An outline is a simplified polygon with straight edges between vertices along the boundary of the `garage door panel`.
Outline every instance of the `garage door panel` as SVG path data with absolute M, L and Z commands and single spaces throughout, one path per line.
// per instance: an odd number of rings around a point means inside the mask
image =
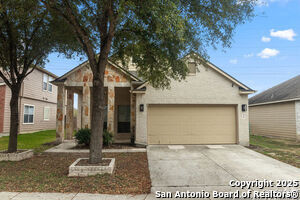
M 236 143 L 236 115 L 235 106 L 223 106 L 185 105 L 150 105 L 148 109 L 148 138 L 149 144 L 231 144 Z

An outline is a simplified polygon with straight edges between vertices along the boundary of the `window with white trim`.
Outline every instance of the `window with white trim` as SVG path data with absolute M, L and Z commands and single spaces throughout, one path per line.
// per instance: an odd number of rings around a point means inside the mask
M 48 83 L 48 75 L 47 74 L 43 74 L 43 90 L 46 91 L 47 91 Z
M 24 119 L 23 123 L 26 124 L 33 124 L 34 122 L 34 106 L 32 105 L 24 105 Z
M 46 121 L 50 120 L 50 107 L 44 107 L 44 120 Z
M 43 74 L 43 90 L 46 91 L 52 92 L 53 90 L 53 84 L 52 86 L 51 82 L 53 79 L 52 77 L 46 74 Z
M 53 87 L 51 83 L 52 79 L 53 81 L 52 77 L 49 76 L 48 89 L 49 92 L 52 92 Z

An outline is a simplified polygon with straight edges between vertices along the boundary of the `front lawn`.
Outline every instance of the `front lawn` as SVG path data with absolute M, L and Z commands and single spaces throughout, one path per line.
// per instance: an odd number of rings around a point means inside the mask
M 258 152 L 259 152 L 276 159 L 294 166 L 300 168 L 300 144 L 295 141 L 284 139 L 270 138 L 261 136 L 257 136 L 251 135 L 250 138 L 250 148 Z
M 118 194 L 142 194 L 150 192 L 151 184 L 146 153 L 104 153 L 104 157 L 112 158 L 116 158 L 116 163 L 113 175 L 107 174 L 80 178 L 68 177 L 68 168 L 78 157 L 88 157 L 88 154 L 49 153 L 43 153 L 36 155 L 32 158 L 18 162 L 0 162 L 0 191 L 23 192 L 52 192 L 81 193 L 95 193 Z
M 18 137 L 18 149 L 34 149 L 36 153 L 37 152 L 41 152 L 53 146 L 54 145 L 49 144 L 55 141 L 56 139 L 56 131 L 54 130 L 45 130 L 47 131 L 42 131 L 26 134 L 19 134 Z M 8 146 L 9 137 L 7 136 L 5 136 L 0 138 L 0 150 L 7 150 Z M 48 145 L 46 144 L 47 143 L 48 143 Z

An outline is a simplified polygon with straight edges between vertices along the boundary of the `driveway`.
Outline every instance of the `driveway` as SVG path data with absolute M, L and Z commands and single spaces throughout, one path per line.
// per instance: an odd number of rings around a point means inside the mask
M 152 185 L 152 192 L 159 191 L 201 191 L 201 190 L 210 191 L 216 190 L 223 191 L 232 191 L 237 189 L 229 186 L 229 180 L 242 181 L 251 181 L 257 179 L 263 181 L 264 179 L 273 181 L 280 180 L 300 180 L 300 169 L 273 159 L 239 145 L 173 145 L 169 146 L 165 145 L 150 145 L 147 149 L 149 166 Z

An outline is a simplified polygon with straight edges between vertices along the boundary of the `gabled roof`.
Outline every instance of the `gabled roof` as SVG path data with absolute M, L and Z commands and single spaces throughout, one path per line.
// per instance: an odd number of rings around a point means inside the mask
M 183 59 L 184 59 L 191 54 L 194 54 L 199 57 L 200 60 L 204 62 L 202 63 L 206 65 L 205 66 L 209 67 L 216 71 L 216 72 L 220 74 L 229 80 L 233 83 L 234 83 L 239 86 L 241 93 L 246 94 L 251 94 L 256 92 L 256 91 L 247 86 L 236 79 L 221 69 L 210 62 L 203 59 L 198 53 L 192 52 L 183 57 Z M 133 90 L 136 91 L 137 91 L 146 86 L 147 82 L 145 82 L 145 83 L 141 85 L 135 89 Z
M 88 65 L 89 61 L 87 60 L 76 67 L 69 71 L 63 75 L 59 77 L 53 81 L 51 82 L 54 83 L 60 83 L 65 81 L 69 75 L 87 65 Z M 131 78 L 135 81 L 141 81 L 141 79 L 140 79 L 134 74 L 122 67 L 116 64 L 110 60 L 108 60 L 108 63 L 112 65 L 114 67 L 118 69 L 125 74 Z
M 252 105 L 266 104 L 280 102 L 285 101 L 289 101 L 300 100 L 300 75 L 297 76 L 284 82 L 269 89 L 249 99 L 249 104 Z
M 41 67 L 37 66 L 36 65 L 36 69 L 49 75 L 50 76 L 52 76 L 54 78 L 58 78 L 58 76 L 47 70 Z
M 206 64 L 217 72 L 219 73 L 234 83 L 239 86 L 241 91 L 245 93 L 255 93 L 256 91 L 247 86 L 236 79 L 221 69 L 210 62 L 209 61 L 205 61 Z

